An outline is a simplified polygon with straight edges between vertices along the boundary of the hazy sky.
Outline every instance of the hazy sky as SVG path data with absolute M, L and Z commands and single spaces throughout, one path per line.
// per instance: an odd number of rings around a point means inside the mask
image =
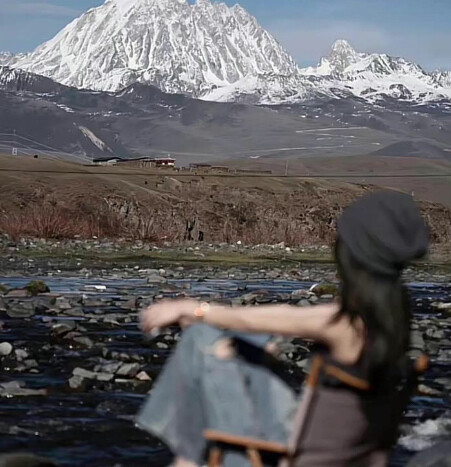
M 240 0 L 241 5 L 249 10 L 291 53 L 300 65 L 316 64 L 321 56 L 327 53 L 334 40 L 345 38 L 359 51 L 372 52 L 384 52 L 415 61 L 427 69 L 451 69 L 451 0 Z M 0 0 L 0 51 L 22 52 L 29 51 L 55 34 L 71 20 L 89 8 L 102 4 L 103 0 Z M 229 6 L 237 2 L 232 0 L 225 0 Z

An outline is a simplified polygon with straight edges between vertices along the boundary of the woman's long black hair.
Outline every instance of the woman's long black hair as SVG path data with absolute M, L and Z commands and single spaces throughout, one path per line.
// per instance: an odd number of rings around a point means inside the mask
M 364 355 L 368 371 L 368 376 L 371 382 L 382 383 L 401 365 L 408 350 L 410 338 L 410 322 L 411 318 L 409 294 L 400 276 L 386 276 L 377 274 L 360 265 L 352 256 L 347 246 L 338 237 L 335 247 L 335 253 L 338 270 L 342 285 L 341 294 L 342 306 L 336 317 L 338 319 L 345 315 L 353 322 L 360 318 L 364 324 L 366 335 L 366 343 Z

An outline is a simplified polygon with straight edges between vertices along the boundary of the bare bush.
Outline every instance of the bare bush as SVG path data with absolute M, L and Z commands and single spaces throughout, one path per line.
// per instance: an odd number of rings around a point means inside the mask
M 12 208 L 10 207 L 0 215 L 0 231 L 15 239 L 21 237 L 62 238 L 125 238 L 131 241 L 139 240 L 157 244 L 167 241 L 174 243 L 191 241 L 224 242 L 229 243 L 241 241 L 247 244 L 274 244 L 284 242 L 287 246 L 332 243 L 336 234 L 336 221 L 345 206 L 354 199 L 355 193 L 315 190 L 309 186 L 283 194 L 264 189 L 232 188 L 216 185 L 214 191 L 208 185 L 188 184 L 177 186 L 177 193 L 167 197 L 159 195 L 149 202 L 116 195 L 90 199 L 83 194 L 75 198 L 44 197 L 42 192 Z M 423 211 L 431 229 L 431 238 L 434 243 L 451 242 L 451 210 L 442 206 L 423 203 Z

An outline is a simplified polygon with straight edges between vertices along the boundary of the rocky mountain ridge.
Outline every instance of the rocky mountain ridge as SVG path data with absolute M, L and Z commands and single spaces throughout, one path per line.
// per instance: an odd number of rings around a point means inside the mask
M 151 84 L 168 93 L 181 93 L 206 100 L 223 102 L 240 101 L 264 104 L 280 104 L 303 102 L 322 96 L 337 98 L 356 97 L 375 102 L 389 97 L 418 103 L 451 100 L 451 71 L 426 72 L 418 65 L 402 58 L 381 54 L 357 53 L 346 40 L 337 40 L 328 55 L 320 60 L 319 66 L 300 69 L 287 51 L 240 5 L 231 6 L 207 0 L 197 0 L 193 5 L 184 0 L 107 0 L 103 5 L 89 10 L 70 23 L 52 39 L 27 54 L 0 53 L 0 65 L 5 65 L 48 77 L 59 83 L 78 88 L 115 92 L 135 83 Z

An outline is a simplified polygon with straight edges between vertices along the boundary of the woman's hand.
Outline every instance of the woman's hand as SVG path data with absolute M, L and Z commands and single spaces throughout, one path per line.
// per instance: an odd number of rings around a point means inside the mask
M 146 333 L 152 333 L 153 330 L 166 327 L 172 324 L 179 323 L 182 327 L 186 327 L 194 323 L 196 319 L 194 312 L 199 305 L 199 301 L 192 299 L 180 299 L 178 300 L 164 300 L 150 306 L 143 310 L 140 315 L 140 323 L 142 330 Z

